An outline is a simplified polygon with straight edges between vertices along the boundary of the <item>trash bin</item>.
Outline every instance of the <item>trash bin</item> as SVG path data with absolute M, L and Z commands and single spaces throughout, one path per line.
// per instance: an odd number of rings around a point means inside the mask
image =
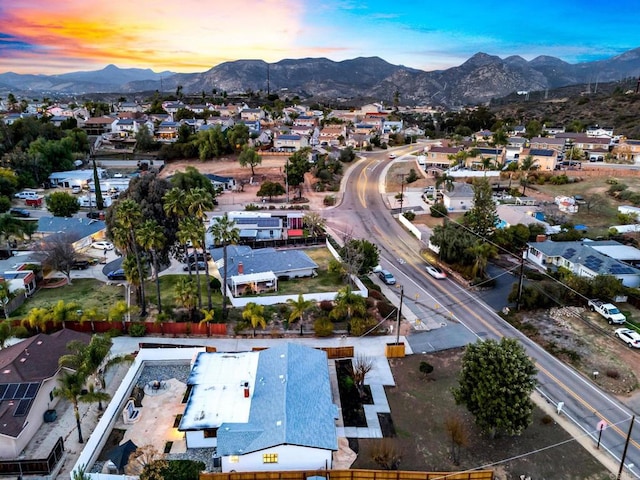
M 57 411 L 53 409 L 49 409 L 44 412 L 43 417 L 45 423 L 50 423 L 56 420 L 57 418 Z

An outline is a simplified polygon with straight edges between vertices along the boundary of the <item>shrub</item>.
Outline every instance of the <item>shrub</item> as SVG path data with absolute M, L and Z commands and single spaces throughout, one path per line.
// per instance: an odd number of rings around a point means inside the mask
M 546 414 L 541 418 L 541 423 L 545 425 L 548 425 L 553 423 L 554 421 L 552 417 L 550 415 Z
M 336 196 L 334 195 L 326 195 L 323 200 L 323 204 L 326 206 L 332 206 L 336 204 Z
M 385 300 L 384 294 L 383 296 L 382 293 L 376 290 L 369 290 L 369 297 L 373 298 L 373 299 L 381 301 Z
M 315 321 L 313 326 L 315 335 L 318 337 L 327 337 L 333 335 L 333 324 L 328 317 L 320 317 Z
M 219 279 L 215 277 L 211 277 L 210 282 L 210 286 L 212 290 L 219 290 L 221 287 L 221 283 Z
M 321 311 L 326 312 L 330 312 L 334 307 L 333 302 L 330 300 L 323 300 L 319 303 L 319 307 Z
M 421 176 L 417 174 L 416 170 L 412 168 L 406 178 L 406 183 L 408 184 L 413 183 L 419 179 L 420 177 Z
M 370 318 L 352 318 L 350 322 L 350 333 L 356 336 L 360 336 L 368 332 L 376 325 L 375 319 L 368 317 Z
M 606 376 L 613 379 L 618 379 L 620 376 L 620 374 L 618 370 L 611 368 L 610 368 L 606 370 Z
M 260 206 L 257 205 L 253 203 L 250 203 L 245 206 L 245 211 L 256 211 L 261 209 Z
M 425 376 L 428 375 L 433 372 L 434 368 L 432 365 L 425 361 L 421 361 L 419 365 L 419 371 L 425 375 Z
M 437 218 L 441 218 L 447 216 L 447 210 L 446 206 L 442 203 L 436 203 L 430 207 L 430 212 L 432 217 Z
M 145 335 L 146 331 L 146 327 L 144 323 L 132 323 L 129 328 L 129 335 L 132 337 L 141 337 Z
M 198 480 L 201 471 L 205 470 L 206 466 L 203 461 L 185 460 L 169 460 L 168 465 L 162 472 L 162 477 L 165 478 L 175 480 Z
M 376 305 L 379 313 L 382 318 L 386 318 L 393 314 L 396 310 L 396 308 L 390 303 L 386 301 L 378 301 Z
M 408 211 L 403 214 L 406 219 L 410 221 L 412 221 L 414 220 L 416 216 L 414 212 L 412 211 Z

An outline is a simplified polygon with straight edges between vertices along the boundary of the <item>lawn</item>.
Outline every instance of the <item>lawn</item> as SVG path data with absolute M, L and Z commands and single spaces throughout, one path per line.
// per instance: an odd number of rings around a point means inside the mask
M 345 285 L 344 281 L 340 275 L 335 273 L 329 273 L 328 268 L 329 262 L 334 258 L 330 252 L 326 247 L 312 248 L 302 250 L 318 265 L 317 276 L 278 281 L 278 291 L 269 293 L 272 295 L 288 295 L 313 292 L 332 292 L 337 291 Z
M 499 437 L 493 440 L 478 431 L 470 415 L 465 408 L 455 404 L 451 391 L 457 384 L 457 376 L 460 368 L 462 348 L 427 355 L 417 354 L 390 361 L 396 385 L 386 389 L 396 436 L 390 440 L 401 453 L 402 459 L 399 468 L 403 470 L 434 471 L 447 471 L 476 468 L 496 462 L 493 468 L 498 478 L 519 479 L 521 475 L 535 479 L 545 478 L 564 479 L 594 479 L 609 478 L 607 470 L 578 443 L 573 441 L 535 453 L 531 453 L 538 449 L 570 440 L 569 434 L 536 407 L 532 425 L 519 437 Z M 461 419 L 466 431 L 467 446 L 461 448 L 459 466 L 454 465 L 450 456 L 450 440 L 444 425 L 445 419 L 456 415 Z M 382 440 L 358 440 L 359 456 L 352 468 L 378 468 L 371 458 L 372 448 Z M 435 367 L 427 380 L 419 371 L 420 361 L 426 361 Z M 519 455 L 524 455 L 516 460 L 506 460 Z

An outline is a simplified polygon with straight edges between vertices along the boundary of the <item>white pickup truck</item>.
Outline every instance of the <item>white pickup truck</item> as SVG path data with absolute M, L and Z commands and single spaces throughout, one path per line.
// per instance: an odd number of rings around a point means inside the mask
M 608 303 L 597 299 L 593 299 L 588 301 L 588 306 L 591 311 L 597 312 L 607 320 L 609 324 L 623 324 L 626 322 L 626 318 L 614 304 Z

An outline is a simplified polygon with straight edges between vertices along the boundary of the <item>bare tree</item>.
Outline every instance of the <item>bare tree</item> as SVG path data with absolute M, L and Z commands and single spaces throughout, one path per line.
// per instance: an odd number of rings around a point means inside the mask
M 359 355 L 352 361 L 353 375 L 353 379 L 356 387 L 360 395 L 360 397 L 364 397 L 365 394 L 364 389 L 364 383 L 366 375 L 373 369 L 373 364 L 371 359 L 365 356 Z
M 460 464 L 460 449 L 468 444 L 468 433 L 463 420 L 459 415 L 450 415 L 445 420 L 445 428 L 451 440 L 451 457 L 453 462 L 456 466 Z
M 162 471 L 167 468 L 168 462 L 164 459 L 164 455 L 158 452 L 153 445 L 145 445 L 138 448 L 130 455 L 128 464 L 125 467 L 125 474 L 133 476 L 143 476 L 147 480 L 163 480 Z
M 69 284 L 72 284 L 70 274 L 75 258 L 76 253 L 71 240 L 68 235 L 54 235 L 46 240 L 42 249 L 46 256 L 43 263 L 52 269 L 64 274 Z

